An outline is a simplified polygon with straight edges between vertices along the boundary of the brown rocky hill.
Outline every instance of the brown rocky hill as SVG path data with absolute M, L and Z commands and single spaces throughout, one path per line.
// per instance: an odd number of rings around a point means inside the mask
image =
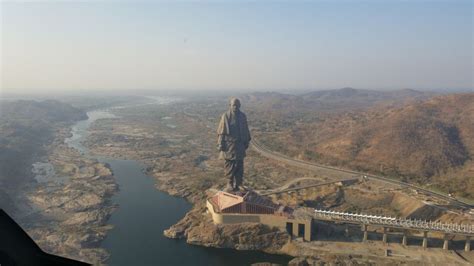
M 474 93 L 465 93 L 440 96 L 399 107 L 374 107 L 367 111 L 349 112 L 332 116 L 310 123 L 300 123 L 277 134 L 269 135 L 265 142 L 288 154 L 304 159 L 392 176 L 436 187 L 466 197 L 474 198 Z

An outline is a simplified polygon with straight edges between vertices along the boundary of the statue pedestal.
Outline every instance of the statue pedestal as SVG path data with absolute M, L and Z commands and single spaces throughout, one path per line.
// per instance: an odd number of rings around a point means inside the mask
M 278 227 L 280 230 L 285 231 L 292 237 L 300 237 L 306 241 L 311 241 L 312 217 L 303 211 L 301 213 L 289 207 L 273 203 L 269 198 L 262 196 L 251 190 L 243 190 L 230 193 L 222 191 L 216 191 L 212 196 L 207 199 L 206 205 L 209 213 L 211 214 L 214 224 L 228 224 L 251 223 L 258 223 L 274 227 Z

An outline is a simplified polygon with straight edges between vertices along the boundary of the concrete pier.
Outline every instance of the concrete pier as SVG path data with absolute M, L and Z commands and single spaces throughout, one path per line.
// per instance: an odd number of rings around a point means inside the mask
M 403 232 L 402 244 L 403 246 L 407 246 L 407 232 L 405 229 Z
M 368 238 L 368 235 L 367 226 L 365 223 L 363 226 L 363 242 L 367 242 Z
M 466 236 L 465 250 L 466 252 L 470 252 L 471 248 L 470 247 L 470 240 L 471 240 L 470 236 Z
M 428 233 L 427 231 L 423 231 L 423 239 L 422 246 L 423 248 L 427 248 L 428 246 Z
M 383 240 L 382 238 L 383 243 L 387 243 L 387 228 L 385 227 L 383 227 Z
M 449 236 L 450 235 L 446 234 L 444 236 L 443 248 L 444 250 L 448 250 L 449 248 Z
M 292 223 L 292 235 L 296 237 L 298 237 L 298 223 Z

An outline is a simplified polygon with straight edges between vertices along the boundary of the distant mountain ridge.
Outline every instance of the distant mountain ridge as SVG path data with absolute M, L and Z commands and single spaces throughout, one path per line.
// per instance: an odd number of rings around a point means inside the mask
M 0 121 L 29 120 L 43 120 L 48 123 L 52 123 L 63 122 L 86 119 L 87 117 L 83 111 L 68 104 L 55 100 L 33 101 L 35 100 L 20 100 L 12 102 L 2 102 L 0 109 Z
M 379 101 L 401 99 L 407 98 L 418 99 L 422 99 L 436 95 L 432 92 L 424 92 L 411 89 L 406 89 L 386 91 L 381 91 L 362 89 L 356 89 L 347 87 L 342 89 L 332 90 L 326 90 L 310 92 L 302 95 L 302 97 L 323 100 L 333 100 L 338 101 L 345 99 L 364 99 L 367 101 Z
M 296 108 L 306 112 L 338 112 L 346 110 L 362 109 L 366 109 L 377 104 L 382 104 L 389 101 L 392 104 L 398 104 L 405 103 L 409 101 L 424 100 L 437 94 L 433 92 L 424 92 L 410 89 L 406 89 L 389 91 L 378 91 L 374 90 L 356 89 L 347 87 L 342 89 L 314 91 L 298 95 L 294 95 L 275 92 L 260 92 L 243 95 L 241 100 L 255 108 L 261 109 L 276 108 L 292 110 Z

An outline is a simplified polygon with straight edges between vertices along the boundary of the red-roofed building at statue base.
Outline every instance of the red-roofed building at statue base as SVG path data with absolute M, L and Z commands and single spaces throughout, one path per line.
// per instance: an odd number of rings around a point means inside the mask
M 312 219 L 309 215 L 300 215 L 298 211 L 286 206 L 273 203 L 271 200 L 260 195 L 253 191 L 248 191 L 231 193 L 219 191 L 207 199 L 207 208 L 215 224 L 227 224 L 244 223 L 248 222 L 253 223 L 261 223 L 273 227 L 277 227 L 293 236 L 301 237 L 306 241 L 311 241 Z

